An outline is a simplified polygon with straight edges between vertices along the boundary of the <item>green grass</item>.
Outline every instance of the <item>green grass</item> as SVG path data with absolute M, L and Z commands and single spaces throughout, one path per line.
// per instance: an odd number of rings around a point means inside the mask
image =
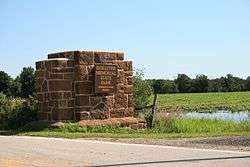
M 237 123 L 237 122 L 218 120 L 198 119 L 189 119 L 167 118 L 162 119 L 158 120 L 155 127 L 152 129 L 140 129 L 136 130 L 128 128 L 120 127 L 96 127 L 92 128 L 88 127 L 81 127 L 76 123 L 66 123 L 63 127 L 57 128 L 50 128 L 44 125 L 36 126 L 26 126 L 18 131 L 4 131 L 0 134 L 5 135 L 17 135 L 36 136 L 49 137 L 72 138 L 156 138 L 160 139 L 169 138 L 181 138 L 200 137 L 223 136 L 250 136 L 250 121 L 241 122 Z
M 228 133 L 224 132 L 225 133 L 201 133 L 197 134 L 177 133 L 134 133 L 130 134 L 110 133 L 74 133 L 68 132 L 48 131 L 42 131 L 40 132 L 27 132 L 19 133 L 16 135 L 25 136 L 32 136 L 45 137 L 64 138 L 72 139 L 83 138 L 112 138 L 116 139 L 121 138 L 136 138 L 155 139 L 172 139 L 187 138 L 206 137 L 211 137 L 230 136 L 250 136 L 250 132 L 240 132 L 242 133 L 237 132 L 231 133 L 233 132 Z
M 195 93 L 173 94 L 165 94 L 159 95 L 157 103 L 158 103 L 158 108 L 162 110 L 164 109 L 168 111 L 174 111 L 178 110 L 185 111 L 201 111 L 208 110 L 212 111 L 217 110 L 221 110 L 226 109 L 224 110 L 239 111 L 250 111 L 250 92 L 227 92 L 223 93 Z
M 237 122 L 221 120 L 213 119 L 193 119 L 173 118 L 160 118 L 157 122 L 155 128 L 151 130 L 158 133 L 184 133 L 189 134 L 210 133 L 225 133 L 244 132 L 250 132 L 250 121 L 245 121 Z
M 198 119 L 163 118 L 165 114 L 160 113 L 156 116 L 160 116 L 157 120 L 156 126 L 152 129 L 146 129 L 134 130 L 129 128 L 119 127 L 97 127 L 93 128 L 81 127 L 75 123 L 66 123 L 62 128 L 51 128 L 46 124 L 40 124 L 36 125 L 32 124 L 23 127 L 16 131 L 0 131 L 0 135 L 20 135 L 35 136 L 50 137 L 73 138 L 156 138 L 160 139 L 167 138 L 181 138 L 200 137 L 223 136 L 250 136 L 250 121 L 240 122 L 239 123 L 231 121 L 220 120 Z M 212 111 L 224 109 L 234 111 L 250 111 L 250 92 L 234 92 L 232 93 L 201 93 L 179 94 L 169 94 L 159 95 L 158 102 L 158 107 L 161 109 L 165 109 L 169 111 L 200 111 L 208 110 Z

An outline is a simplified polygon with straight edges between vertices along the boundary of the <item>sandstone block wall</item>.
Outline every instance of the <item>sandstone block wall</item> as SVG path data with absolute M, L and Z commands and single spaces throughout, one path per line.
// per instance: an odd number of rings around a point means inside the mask
M 47 60 L 36 62 L 36 90 L 41 109 L 39 115 L 40 120 L 58 121 L 59 120 L 81 120 L 96 119 L 119 118 L 132 116 L 134 111 L 133 106 L 133 96 L 132 91 L 133 87 L 132 78 L 133 74 L 132 61 L 124 61 L 124 54 L 115 52 L 84 51 L 72 51 L 70 52 L 65 52 L 49 54 Z M 115 85 L 116 88 L 114 93 L 95 93 L 95 64 L 117 65 L 117 81 Z

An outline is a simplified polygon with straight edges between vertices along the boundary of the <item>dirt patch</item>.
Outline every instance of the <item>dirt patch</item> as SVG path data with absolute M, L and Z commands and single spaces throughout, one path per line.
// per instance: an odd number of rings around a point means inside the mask
M 195 138 L 189 139 L 191 138 L 181 139 L 95 139 L 93 140 L 98 140 L 116 142 L 128 143 L 139 144 L 158 145 L 167 146 L 188 147 L 191 148 L 208 149 L 221 150 L 225 150 L 242 151 L 246 152 L 250 151 L 250 136 L 238 136 L 234 137 L 219 137 L 199 138 Z

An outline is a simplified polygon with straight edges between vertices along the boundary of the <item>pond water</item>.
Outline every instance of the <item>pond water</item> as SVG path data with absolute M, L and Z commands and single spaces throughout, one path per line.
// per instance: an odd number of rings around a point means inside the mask
M 182 117 L 187 118 L 194 118 L 203 119 L 201 118 L 208 119 L 215 119 L 228 120 L 237 122 L 244 121 L 250 121 L 250 112 L 245 111 L 237 112 L 225 111 L 227 110 L 220 110 L 222 111 L 210 112 L 190 112 L 184 113 L 183 112 Z

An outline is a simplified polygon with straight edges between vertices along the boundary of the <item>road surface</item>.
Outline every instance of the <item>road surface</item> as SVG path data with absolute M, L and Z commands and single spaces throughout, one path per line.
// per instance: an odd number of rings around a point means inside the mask
M 226 167 L 243 167 L 250 166 L 250 152 L 223 151 L 213 150 L 207 150 L 186 148 L 165 146 L 144 145 L 136 144 L 114 143 L 110 142 L 96 141 L 63 139 L 32 137 L 10 136 L 0 136 L 0 167 L 25 167 L 29 166 L 40 167 L 55 167 L 59 166 L 62 167 L 66 166 L 81 167 L 87 166 L 106 167 L 110 166 L 113 167 L 122 166 L 133 167 L 138 166 L 147 167 L 158 166 L 178 167 L 191 166 L 196 167 L 200 166 L 215 167 L 215 166 Z

